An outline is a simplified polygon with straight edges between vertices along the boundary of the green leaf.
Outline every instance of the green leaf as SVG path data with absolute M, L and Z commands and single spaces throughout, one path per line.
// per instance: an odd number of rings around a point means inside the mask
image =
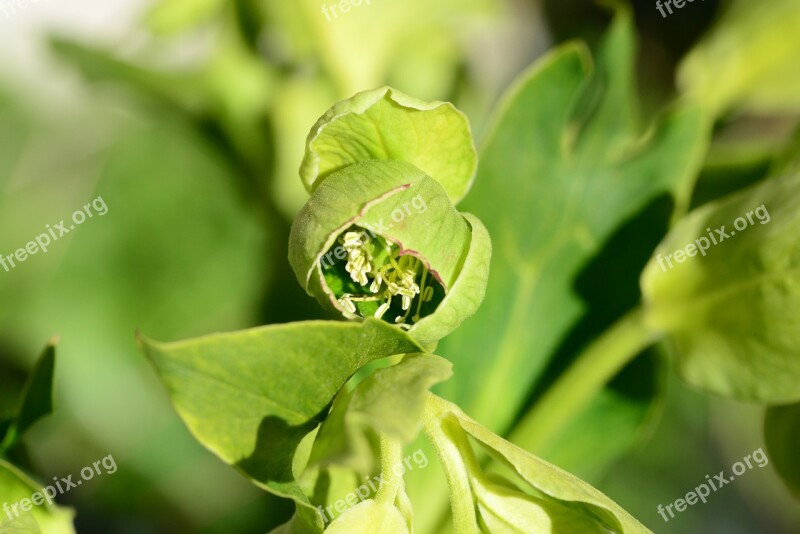
M 507 488 L 503 485 L 491 484 L 485 484 L 480 481 L 475 481 L 473 488 L 477 505 L 480 525 L 484 532 L 502 532 L 522 534 L 526 532 L 549 532 L 552 523 L 547 513 L 530 497 L 516 490 Z
M 375 452 L 367 434 L 367 429 L 355 426 L 348 420 L 350 400 L 352 393 L 344 387 L 334 400 L 330 412 L 321 426 L 315 439 L 309 460 L 309 467 L 318 465 L 322 468 L 326 468 L 332 465 L 347 467 L 358 473 L 368 473 L 373 469 L 375 458 Z M 325 475 L 330 479 L 332 474 Z M 326 502 L 332 502 L 329 498 Z
M 8 423 L 8 428 L 3 428 L 4 424 L 0 423 L 0 453 L 8 449 L 32 426 L 40 419 L 52 413 L 53 407 L 52 395 L 55 360 L 55 340 L 47 346 L 30 373 L 22 393 L 18 410 L 15 417 Z
M 122 83 L 157 101 L 164 101 L 174 108 L 189 113 L 201 112 L 207 104 L 207 95 L 200 76 L 194 73 L 173 73 L 161 72 L 119 59 L 105 51 L 93 48 L 65 38 L 52 37 L 49 44 L 52 51 L 60 60 L 73 65 L 91 82 L 115 82 Z
M 459 469 L 470 483 L 468 489 L 464 484 L 452 486 L 454 503 L 470 498 L 477 502 L 473 509 L 465 505 L 461 510 L 464 514 L 476 514 L 477 522 L 484 526 L 484 532 L 548 532 L 649 533 L 647 529 L 617 504 L 587 483 L 499 437 L 469 417 L 455 405 L 430 394 L 429 399 L 430 418 L 426 424 L 426 431 L 443 451 L 453 446 L 460 454 L 449 474 Z M 520 482 L 516 483 L 504 479 L 486 475 L 478 463 L 476 452 L 468 436 L 509 469 Z M 445 453 L 450 462 L 454 461 L 454 453 Z
M 11 178 L 16 165 L 23 152 L 25 144 L 32 130 L 31 118 L 22 110 L 20 105 L 7 97 L 4 90 L 0 90 L 0 187 L 0 202 L 6 196 L 7 192 L 6 182 Z
M 41 493 L 42 488 L 18 469 L 0 458 L 0 501 L 8 505 L 8 512 L 4 509 L 0 517 L 0 532 L 6 533 L 33 534 L 73 534 L 75 530 L 72 524 L 73 512 L 69 509 L 60 507 L 49 503 L 43 498 L 43 504 L 33 507 L 27 512 L 18 507 L 23 499 L 30 500 L 34 493 Z M 14 511 L 20 511 L 18 516 Z M 31 503 L 26 503 L 27 508 Z
M 454 204 L 466 194 L 474 177 L 478 160 L 467 118 L 451 104 L 442 102 L 427 103 L 413 98 L 389 87 L 379 89 L 362 92 L 333 106 L 312 128 L 307 140 L 306 151 L 300 170 L 301 178 L 308 191 L 312 192 L 332 173 L 355 163 L 373 160 L 396 160 L 410 163 L 440 183 Z
M 378 370 L 358 384 L 351 394 L 344 390 L 337 398 L 330 415 L 320 429 L 311 458 L 312 463 L 333 459 L 346 459 L 355 467 L 364 467 L 354 463 L 364 456 L 369 458 L 369 454 L 357 454 L 366 448 L 361 432 L 368 428 L 402 443 L 409 443 L 417 436 L 421 424 L 423 411 L 428 391 L 433 385 L 449 378 L 452 374 L 452 365 L 446 360 L 434 355 L 417 354 L 406 356 L 403 361 L 390 367 Z
M 601 479 L 621 457 L 650 436 L 654 425 L 662 416 L 664 386 L 663 382 L 664 368 L 653 369 L 651 360 L 642 355 L 634 359 L 633 366 L 616 377 L 609 386 L 600 391 L 584 411 L 577 416 L 543 445 L 536 448 L 537 455 L 587 481 L 595 482 Z M 518 445 L 527 448 L 522 441 L 515 441 Z M 515 431 L 519 432 L 521 427 L 517 426 Z
M 396 507 L 372 500 L 365 500 L 348 510 L 333 522 L 325 532 L 331 534 L 349 534 L 365 532 L 387 534 L 408 534 L 409 530 L 401 513 Z
M 800 109 L 800 64 L 797 60 L 797 51 L 800 46 L 800 5 L 794 0 L 773 0 L 766 9 L 760 4 L 744 0 L 733 1 L 713 30 L 687 55 L 679 67 L 678 80 L 680 88 L 690 98 L 718 116 L 733 108 L 742 108 L 759 113 L 788 113 Z
M 634 35 L 629 11 L 619 11 L 593 66 L 585 46 L 571 43 L 548 54 L 523 73 L 502 100 L 481 154 L 481 163 L 474 187 L 459 208 L 479 216 L 492 238 L 493 249 L 486 298 L 472 321 L 443 340 L 436 351 L 453 362 L 460 378 L 437 387 L 436 391 L 455 402 L 493 431 L 507 436 L 549 364 L 586 311 L 585 303 L 575 294 L 576 279 L 619 230 L 656 201 L 672 195 L 679 214 L 688 206 L 692 186 L 707 145 L 708 125 L 699 109 L 682 107 L 672 108 L 646 129 L 638 125 L 633 77 Z M 433 528 L 443 503 L 431 498 L 415 504 L 417 523 Z M 426 472 L 412 473 L 411 491 L 440 483 Z M 641 260 L 620 255 L 615 259 L 620 263 Z M 497 391 L 503 391 L 502 403 L 497 401 Z M 592 341 L 582 339 L 580 347 Z M 592 283 L 606 284 L 602 278 Z
M 768 407 L 765 414 L 764 432 L 768 455 L 774 469 L 782 478 L 790 490 L 796 497 L 800 499 L 800 463 L 797 458 L 797 454 L 800 449 L 800 404 Z
M 234 466 L 259 486 L 276 494 L 294 499 L 309 528 L 321 525 L 321 520 L 295 479 L 303 467 L 296 451 L 302 440 L 321 423 L 334 396 L 355 372 L 370 361 L 397 354 L 421 352 L 421 348 L 401 330 L 376 320 L 367 320 L 362 323 L 341 323 L 316 321 L 269 326 L 227 334 L 218 334 L 176 343 L 160 343 L 140 338 L 143 347 L 170 393 L 174 406 L 196 439 L 227 463 Z
M 598 534 L 608 534 L 608 529 L 596 521 L 588 514 L 584 514 L 569 505 L 556 500 L 528 495 L 515 488 L 511 482 L 495 476 L 490 476 L 486 481 L 477 476 L 473 486 L 478 507 L 479 521 L 483 531 L 489 533 L 502 532 L 506 533 L 525 534 L 532 532 Z
M 415 438 L 420 428 L 423 411 L 429 389 L 435 384 L 448 379 L 452 374 L 452 363 L 435 355 L 419 354 L 407 356 L 400 364 L 379 370 L 359 384 L 352 396 L 350 403 L 351 416 L 353 420 L 370 426 L 385 435 L 406 444 Z
M 25 386 L 21 406 L 16 419 L 16 431 L 21 435 L 39 419 L 52 413 L 53 407 L 52 395 L 55 360 L 55 345 L 50 343 L 40 357 L 33 369 Z
M 320 68 L 343 95 L 350 95 L 357 91 L 384 83 L 388 77 L 406 92 L 431 98 L 452 92 L 460 61 L 470 45 L 468 37 L 474 35 L 475 23 L 496 22 L 504 4 L 496 0 L 444 0 L 434 3 L 424 0 L 410 0 L 399 2 L 364 1 L 359 5 L 353 4 L 342 13 L 334 3 L 323 4 L 316 0 L 299 0 L 294 2 L 262 2 L 258 4 L 266 11 L 266 19 L 270 22 L 269 33 L 279 39 L 281 52 L 290 54 L 299 63 L 312 63 Z
M 800 335 L 795 319 L 800 316 L 800 229 L 800 173 L 774 179 L 700 208 L 681 221 L 660 245 L 642 275 L 641 284 L 646 306 L 646 321 L 651 328 L 668 334 L 678 373 L 689 384 L 715 393 L 740 399 L 773 403 L 793 402 L 800 399 L 800 361 L 797 357 Z
M 490 278 L 484 302 L 472 321 L 481 327 L 461 328 L 442 342 L 437 352 L 452 360 L 460 371 L 458 382 L 447 383 L 440 391 L 495 431 L 505 432 L 526 400 L 531 389 L 571 326 L 581 317 L 585 307 L 573 290 L 576 276 L 622 224 L 639 213 L 656 198 L 667 193 L 676 197 L 679 211 L 687 205 L 692 182 L 699 167 L 706 143 L 706 128 L 702 115 L 694 109 L 675 108 L 644 133 L 636 122 L 632 76 L 634 44 L 629 11 L 622 11 L 616 18 L 594 68 L 585 47 L 571 43 L 549 54 L 524 73 L 504 98 L 482 155 L 476 185 L 462 207 L 481 218 L 492 237 L 493 247 Z M 503 391 L 503 403 L 496 403 L 497 391 Z
M 157 34 L 168 35 L 181 33 L 207 21 L 221 12 L 228 0 L 160 0 L 147 15 L 146 24 L 149 29 Z

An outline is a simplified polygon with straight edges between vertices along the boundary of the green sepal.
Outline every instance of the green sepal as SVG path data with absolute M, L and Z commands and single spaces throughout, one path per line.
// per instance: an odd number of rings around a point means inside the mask
M 300 170 L 301 180 L 308 191 L 313 192 L 332 173 L 355 163 L 373 160 L 397 160 L 412 164 L 440 183 L 453 203 L 460 201 L 466 194 L 474 178 L 477 166 L 477 156 L 468 122 L 465 116 L 450 103 L 421 101 L 388 87 L 362 92 L 335 105 L 324 114 L 312 128 L 306 141 L 306 152 Z

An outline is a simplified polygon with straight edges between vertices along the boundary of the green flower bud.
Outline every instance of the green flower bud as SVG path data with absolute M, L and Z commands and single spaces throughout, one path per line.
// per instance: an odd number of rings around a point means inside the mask
M 302 287 L 324 305 L 351 319 L 374 317 L 411 331 L 421 344 L 434 344 L 476 311 L 484 296 L 491 250 L 489 236 L 482 224 L 473 216 L 459 213 L 453 205 L 466 191 L 474 173 L 475 155 L 465 118 L 456 110 L 447 104 L 423 104 L 413 108 L 414 100 L 386 88 L 361 94 L 332 108 L 311 131 L 301 175 L 312 196 L 294 220 L 290 238 L 289 260 Z M 421 127 L 430 128 L 411 147 L 405 146 L 413 136 L 408 131 Z M 435 142 L 441 138 L 450 151 L 438 153 Z
M 418 333 L 417 339 L 423 343 L 432 343 L 444 336 L 475 310 L 482 299 L 488 272 L 490 249 L 487 232 L 476 218 L 463 216 L 455 209 L 441 185 L 412 165 L 404 162 L 374 162 L 356 164 L 330 175 L 316 190 L 295 220 L 290 239 L 290 261 L 302 286 L 325 306 L 338 310 L 345 318 L 375 317 Z M 434 319 L 440 308 L 443 313 L 441 319 Z

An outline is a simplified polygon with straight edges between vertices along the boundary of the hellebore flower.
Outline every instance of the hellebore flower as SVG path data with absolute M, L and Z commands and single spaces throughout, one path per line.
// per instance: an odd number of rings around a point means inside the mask
M 324 306 L 338 311 L 347 319 L 374 317 L 406 329 L 422 344 L 434 344 L 476 311 L 485 293 L 491 249 L 488 233 L 476 217 L 458 212 L 454 204 L 466 193 L 475 173 L 476 156 L 466 118 L 448 103 L 425 104 L 388 88 L 362 93 L 335 106 L 313 127 L 300 175 L 312 195 L 295 219 L 290 238 L 289 260 L 301 285 Z

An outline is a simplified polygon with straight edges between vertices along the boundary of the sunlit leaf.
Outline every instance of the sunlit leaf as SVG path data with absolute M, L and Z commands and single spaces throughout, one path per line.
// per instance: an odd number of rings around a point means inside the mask
M 0 501 L 8 505 L 8 512 L 4 509 L 0 517 L 0 532 L 11 534 L 73 534 L 75 530 L 72 524 L 73 512 L 69 509 L 47 502 L 41 494 L 43 486 L 37 484 L 18 469 L 0 458 Z M 32 506 L 30 501 L 34 493 L 40 493 L 42 504 Z M 23 499 L 27 499 L 26 507 L 31 508 L 27 512 L 19 507 Z
M 330 526 L 325 532 L 332 534 L 372 533 L 391 534 L 409 534 L 408 528 L 403 517 L 396 507 L 370 500 L 366 500 L 351 508 L 335 521 Z
M 451 500 L 454 507 L 459 506 L 462 514 L 469 516 L 475 514 L 474 521 L 482 527 L 482 532 L 505 532 L 522 534 L 528 532 L 570 533 L 580 532 L 644 534 L 651 532 L 613 501 L 585 482 L 501 438 L 473 420 L 453 404 L 431 395 L 428 402 L 432 413 L 436 413 L 437 422 L 428 424 L 426 430 L 441 451 L 453 448 L 458 451 L 460 458 L 449 457 L 449 480 L 454 481 L 456 472 L 460 472 L 465 480 L 460 484 L 450 484 Z M 506 467 L 517 481 L 485 474 L 476 459 L 478 449 L 487 452 Z M 475 503 L 474 508 L 467 503 L 471 500 Z
M 141 339 L 142 345 L 169 391 L 175 408 L 196 438 L 224 461 L 236 467 L 258 485 L 279 495 L 294 499 L 310 528 L 321 521 L 298 484 L 293 467 L 296 451 L 301 441 L 322 422 L 331 401 L 350 376 L 370 361 L 397 354 L 418 352 L 422 349 L 399 329 L 376 320 L 368 320 L 362 323 L 309 322 L 269 326 L 227 334 L 218 334 L 192 340 L 165 344 Z
M 629 12 L 619 13 L 601 50 L 596 68 L 582 45 L 566 45 L 539 61 L 518 79 L 500 106 L 495 126 L 484 149 L 475 185 L 461 207 L 480 217 L 492 237 L 493 251 L 487 298 L 472 320 L 441 343 L 437 352 L 454 361 L 459 371 L 459 380 L 443 385 L 441 391 L 494 430 L 505 432 L 565 335 L 585 310 L 572 288 L 578 273 L 622 224 L 662 195 L 674 195 L 679 210 L 688 206 L 688 195 L 705 146 L 705 121 L 696 109 L 674 108 L 646 132 L 636 124 L 632 76 L 634 42 Z M 496 391 L 504 391 L 503 403 L 496 402 Z
M 329 457 L 340 458 L 352 457 L 354 461 L 366 454 L 357 454 L 358 449 L 363 451 L 365 447 L 361 441 L 359 429 L 368 428 L 404 443 L 408 443 L 415 438 L 420 428 L 423 410 L 428 391 L 432 385 L 445 380 L 452 374 L 450 362 L 432 354 L 408 355 L 400 364 L 378 370 L 358 384 L 352 393 L 343 392 L 332 409 L 331 414 L 320 429 L 311 461 L 325 460 Z M 355 451 L 349 451 L 350 447 L 355 447 Z

